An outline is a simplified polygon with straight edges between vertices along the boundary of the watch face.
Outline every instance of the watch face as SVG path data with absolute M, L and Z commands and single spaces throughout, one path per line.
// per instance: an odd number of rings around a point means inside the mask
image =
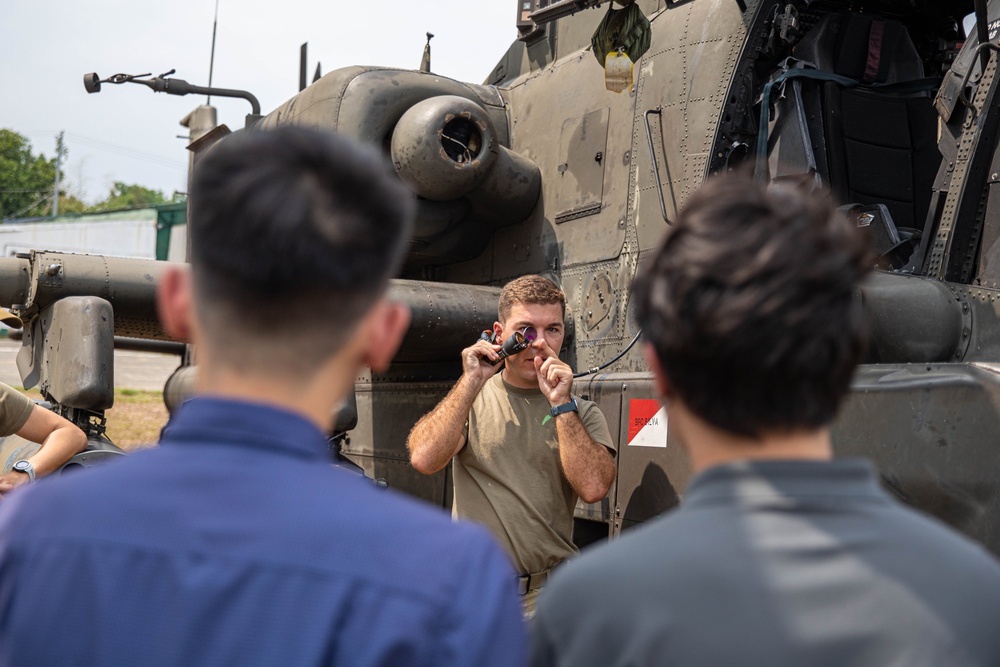
M 33 466 L 29 461 L 23 459 L 14 463 L 11 470 L 26 474 L 32 482 L 35 480 L 35 472 Z

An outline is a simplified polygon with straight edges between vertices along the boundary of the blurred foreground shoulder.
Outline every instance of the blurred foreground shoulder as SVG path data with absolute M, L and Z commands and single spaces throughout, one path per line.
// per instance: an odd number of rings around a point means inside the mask
M 438 568 L 453 567 L 456 588 L 441 620 L 444 630 L 439 648 L 439 659 L 434 664 L 447 665 L 489 665 L 521 667 L 527 663 L 527 629 L 523 621 L 521 605 L 515 590 L 516 575 L 509 559 L 486 530 L 475 525 L 460 522 L 453 525 L 451 533 L 459 538 L 457 548 L 434 565 Z

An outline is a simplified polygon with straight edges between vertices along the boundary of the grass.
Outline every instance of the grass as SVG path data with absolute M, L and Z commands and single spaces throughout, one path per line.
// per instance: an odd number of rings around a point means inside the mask
M 114 406 L 106 412 L 107 424 L 107 436 L 113 442 L 127 451 L 154 445 L 159 437 L 159 432 L 168 419 L 168 414 L 162 398 L 162 392 L 130 389 L 115 389 Z M 37 389 L 26 390 L 17 386 L 18 390 L 33 399 L 42 399 Z
M 114 406 L 106 412 L 107 422 L 107 436 L 116 444 L 126 450 L 130 450 L 155 445 L 159 437 L 160 431 L 167 421 L 168 413 L 163 401 L 162 392 L 127 389 L 116 389 Z

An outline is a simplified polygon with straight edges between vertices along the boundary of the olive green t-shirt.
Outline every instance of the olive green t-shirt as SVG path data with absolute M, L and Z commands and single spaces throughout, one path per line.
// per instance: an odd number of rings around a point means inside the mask
M 35 404 L 30 399 L 8 385 L 0 382 L 0 437 L 5 437 L 16 433 L 27 421 Z
M 539 573 L 578 552 L 572 541 L 573 513 L 578 497 L 561 471 L 555 421 L 549 414 L 550 404 L 539 389 L 520 389 L 507 384 L 498 372 L 483 388 L 473 403 L 465 430 L 466 444 L 454 459 L 454 516 L 476 521 L 486 526 L 510 555 L 521 574 Z M 592 439 L 614 451 L 615 447 L 604 416 L 594 403 L 576 397 L 578 402 L 580 418 Z

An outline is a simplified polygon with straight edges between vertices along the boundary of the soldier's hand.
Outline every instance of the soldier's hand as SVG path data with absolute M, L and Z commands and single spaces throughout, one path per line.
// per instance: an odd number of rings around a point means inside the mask
M 484 340 L 480 340 L 462 351 L 463 373 L 472 380 L 480 384 L 484 383 L 502 368 L 502 364 L 491 365 L 489 361 L 499 359 L 498 352 L 501 347 Z
M 24 484 L 28 483 L 29 479 L 27 475 L 19 472 L 12 472 L 0 475 L 0 497 L 8 493 L 15 488 Z
M 539 388 L 553 407 L 567 403 L 570 399 L 573 377 L 573 372 L 569 365 L 559 359 L 557 353 L 551 349 L 544 338 L 540 338 L 532 345 L 541 351 L 534 359 Z

